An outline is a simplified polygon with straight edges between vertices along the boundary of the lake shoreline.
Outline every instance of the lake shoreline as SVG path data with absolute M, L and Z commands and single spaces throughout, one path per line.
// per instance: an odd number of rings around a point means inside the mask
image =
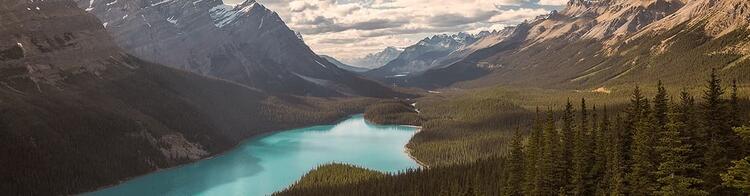
M 410 142 L 406 145 L 404 146 L 405 152 L 407 155 L 419 165 L 423 168 L 429 169 L 430 167 L 430 166 L 416 158 L 416 157 L 412 155 L 412 149 L 408 147 L 409 143 L 412 143 Z M 422 127 L 420 126 L 407 126 L 417 128 L 415 133 L 414 136 L 418 133 L 422 131 Z M 412 138 L 413 140 L 413 135 Z
M 349 114 L 344 117 L 334 121 L 330 122 L 326 122 L 317 124 L 307 125 L 303 125 L 299 127 L 288 129 L 277 130 L 261 132 L 253 135 L 233 145 L 225 150 L 219 151 L 212 155 L 180 164 L 177 164 L 171 167 L 161 168 L 142 174 L 123 179 L 114 184 L 103 186 L 90 191 L 81 192 L 73 195 L 85 195 L 115 187 L 123 184 L 126 182 L 140 178 L 149 175 L 157 173 L 176 169 L 181 168 L 200 161 L 208 160 L 224 155 L 229 152 L 235 150 L 243 144 L 250 141 L 268 136 L 276 133 L 304 128 L 308 127 L 325 126 L 335 125 L 336 124 L 358 115 L 363 115 L 363 113 L 356 113 L 354 114 Z

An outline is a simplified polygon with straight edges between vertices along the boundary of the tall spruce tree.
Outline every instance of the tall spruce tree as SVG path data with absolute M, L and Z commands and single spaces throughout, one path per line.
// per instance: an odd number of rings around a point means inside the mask
M 543 136 L 543 121 L 540 115 L 539 109 L 537 107 L 535 117 L 531 132 L 525 150 L 526 157 L 525 172 L 525 178 L 524 195 L 539 195 L 539 188 L 541 177 L 538 173 L 539 173 L 539 165 L 541 164 L 540 160 L 543 148 L 543 142 L 542 144 Z
M 547 115 L 546 124 L 544 130 L 544 146 L 541 160 L 540 161 L 540 171 L 538 175 L 542 178 L 539 188 L 539 195 L 557 195 L 560 189 L 563 188 L 560 183 L 564 180 L 560 174 L 562 169 L 560 165 L 562 158 L 560 147 L 560 138 L 555 125 L 555 118 L 550 108 Z
M 696 169 L 698 165 L 687 162 L 688 156 L 692 150 L 690 145 L 685 143 L 685 139 L 680 132 L 685 125 L 676 120 L 667 124 L 667 130 L 663 134 L 659 141 L 657 149 L 661 154 L 661 160 L 658 166 L 658 171 L 656 172 L 660 186 L 655 195 L 676 196 L 708 195 L 708 192 L 701 189 L 698 185 L 703 182 L 700 179 L 688 176 L 690 171 Z
M 657 85 L 657 93 L 654 98 L 654 112 L 653 110 L 654 125 L 657 136 L 658 135 L 665 133 L 667 128 L 668 121 L 669 103 L 668 94 L 666 89 L 660 80 Z
M 621 148 L 622 148 L 623 159 L 626 163 L 630 163 L 632 158 L 632 153 L 631 153 L 634 134 L 636 127 L 637 123 L 641 121 L 643 117 L 643 110 L 647 104 L 646 99 L 642 94 L 640 87 L 636 86 L 631 97 L 630 103 L 626 110 L 626 114 L 621 135 L 622 144 Z M 629 165 L 625 165 L 625 171 L 630 171 Z
M 576 134 L 573 127 L 574 119 L 573 108 L 572 103 L 568 100 L 565 107 L 562 117 L 562 125 L 560 133 L 561 135 L 561 140 L 562 160 L 559 166 L 563 169 L 560 175 L 564 179 L 561 185 L 565 188 L 565 194 L 573 187 L 570 187 L 572 181 L 571 177 L 573 160 L 574 156 L 574 151 L 576 139 Z
M 703 158 L 704 158 L 706 143 L 704 129 L 701 129 L 697 116 L 697 110 L 694 97 L 690 95 L 687 89 L 683 89 L 680 94 L 680 101 L 674 111 L 675 115 L 674 119 L 675 123 L 682 125 L 679 132 L 686 145 L 690 145 L 692 150 L 686 155 L 688 157 L 686 161 L 689 164 L 695 165 L 695 168 L 687 170 L 687 176 L 699 178 L 701 176 L 700 171 L 704 163 Z
M 591 186 L 587 184 L 587 177 L 589 173 L 591 163 L 590 154 L 591 144 L 589 130 L 588 111 L 586 105 L 585 99 L 581 99 L 581 108 L 579 125 L 574 134 L 574 143 L 571 178 L 571 195 L 585 195 L 590 194 L 587 190 Z
M 629 193 L 632 195 L 648 195 L 652 193 L 656 190 L 656 181 L 653 170 L 656 165 L 655 161 L 654 144 L 655 141 L 653 120 L 650 115 L 651 111 L 647 99 L 642 106 L 641 113 L 642 111 L 641 118 L 636 122 L 633 137 L 633 142 L 631 148 L 632 158 L 630 164 L 631 168 L 627 175 L 627 179 L 629 187 Z
M 735 188 L 739 189 L 747 195 L 750 194 L 750 156 L 732 162 L 733 165 L 729 168 L 727 172 L 721 175 L 724 185 Z M 734 129 L 737 134 L 741 136 L 745 141 L 750 142 L 750 127 L 746 127 L 742 126 Z
M 606 107 L 604 107 L 602 117 L 599 119 L 596 107 L 594 107 L 592 117 L 593 122 L 598 122 L 593 125 L 594 145 L 594 161 L 592 166 L 590 175 L 594 186 L 593 191 L 594 195 L 606 195 L 607 191 L 608 176 L 606 170 L 608 159 L 608 147 L 612 144 L 607 139 L 607 135 L 610 131 L 609 125 L 609 121 Z
M 509 158 L 509 169 L 507 182 L 505 188 L 505 195 L 514 196 L 519 196 L 523 195 L 524 175 L 524 151 L 522 142 L 523 138 L 523 137 L 520 131 L 516 131 L 511 142 Z
M 713 70 L 704 93 L 702 107 L 703 118 L 702 123 L 702 128 L 705 132 L 707 137 L 707 144 L 704 155 L 704 166 L 702 170 L 702 180 L 704 180 L 705 190 L 708 190 L 711 194 L 718 195 L 724 195 L 733 193 L 733 190 L 729 190 L 722 186 L 722 181 L 720 176 L 730 165 L 734 157 L 739 154 L 736 148 L 736 144 L 737 140 L 732 131 L 731 122 L 728 112 L 729 107 L 726 100 L 722 97 L 725 93 L 721 86 L 721 81 L 718 77 L 715 70 Z
M 621 117 L 618 115 L 615 119 L 615 124 L 613 129 L 608 136 L 608 141 L 612 144 L 608 151 L 607 173 L 608 178 L 607 189 L 607 194 L 605 195 L 618 196 L 625 195 L 627 189 L 625 175 L 626 177 L 626 172 L 625 168 L 627 164 L 625 161 L 623 152 L 623 142 L 625 125 Z

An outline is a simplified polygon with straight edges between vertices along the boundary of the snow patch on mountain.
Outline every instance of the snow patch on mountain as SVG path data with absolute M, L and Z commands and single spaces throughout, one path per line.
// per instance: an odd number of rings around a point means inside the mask
M 254 1 L 246 2 L 245 3 L 234 5 L 225 4 L 219 5 L 210 9 L 210 16 L 212 17 L 215 26 L 221 28 L 234 22 L 240 17 L 244 15 L 249 14 L 252 9 L 256 4 Z M 262 26 L 262 21 L 259 28 L 259 30 Z

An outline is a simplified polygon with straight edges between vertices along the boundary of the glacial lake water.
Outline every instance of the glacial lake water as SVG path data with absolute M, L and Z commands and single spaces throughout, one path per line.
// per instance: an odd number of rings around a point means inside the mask
M 241 195 L 246 196 L 267 195 L 285 188 L 292 184 L 309 171 L 320 165 L 333 162 L 354 164 L 363 167 L 385 172 L 395 172 L 420 166 L 406 154 L 404 147 L 415 133 L 417 128 L 405 126 L 380 126 L 367 123 L 361 115 L 357 115 L 333 125 L 317 126 L 284 131 L 248 140 L 233 150 L 213 158 L 200 161 L 176 168 L 164 170 L 133 179 L 116 186 L 87 194 L 94 196 L 156 196 L 167 195 L 184 196 L 189 195 L 224 196 Z

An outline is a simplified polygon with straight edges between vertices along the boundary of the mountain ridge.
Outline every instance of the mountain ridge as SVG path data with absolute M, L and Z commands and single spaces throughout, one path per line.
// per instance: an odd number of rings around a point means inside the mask
M 444 68 L 430 70 L 421 75 L 405 79 L 404 86 L 408 85 L 436 88 L 454 85 L 461 87 L 478 87 L 501 84 L 551 88 L 595 88 L 661 79 L 670 84 L 688 83 L 713 68 L 720 69 L 720 74 L 746 82 L 740 74 L 748 72 L 747 48 L 750 42 L 746 36 L 747 12 L 748 2 L 733 0 L 722 1 L 706 0 L 683 1 L 677 0 L 649 0 L 645 1 L 615 0 L 588 1 L 584 0 L 571 0 L 563 11 L 555 11 L 519 25 L 529 28 L 519 28 L 514 31 L 517 36 L 502 41 L 490 48 L 478 51 L 463 60 Z M 455 70 L 472 70 L 469 74 Z M 672 74 L 677 72 L 684 73 L 682 77 Z M 547 78 L 543 81 L 538 81 L 534 78 Z M 701 15 L 694 18 L 684 16 Z M 432 85 L 436 81 L 442 85 Z M 720 14 L 716 13 L 737 13 L 733 14 Z
M 119 45 L 128 52 L 140 58 L 161 64 L 240 83 L 274 93 L 319 96 L 347 96 L 358 95 L 380 97 L 403 96 L 388 88 L 350 73 L 331 64 L 315 54 L 293 30 L 289 29 L 277 13 L 252 0 L 247 0 L 235 5 L 228 5 L 219 0 L 186 1 L 172 0 L 136 0 L 132 1 L 100 0 L 96 1 L 78 0 L 78 7 L 86 9 L 105 22 L 107 30 L 111 33 Z M 368 92 L 361 89 L 373 89 Z

